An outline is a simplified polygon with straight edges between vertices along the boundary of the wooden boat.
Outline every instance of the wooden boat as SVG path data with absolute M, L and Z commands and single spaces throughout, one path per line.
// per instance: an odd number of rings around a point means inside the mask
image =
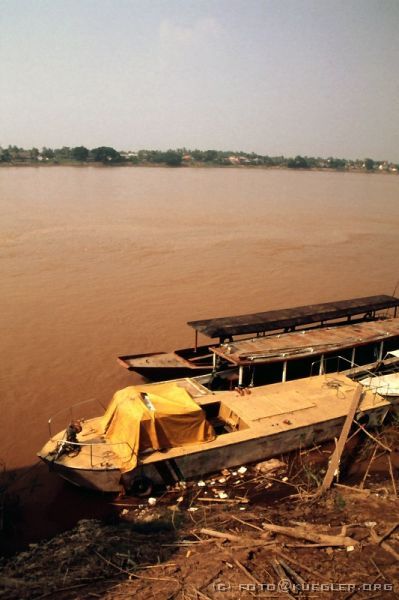
M 399 317 L 384 320 L 366 321 L 353 324 L 310 329 L 223 344 L 210 350 L 214 355 L 214 379 L 218 379 L 218 374 L 228 366 L 237 371 L 237 382 L 239 386 L 253 386 L 295 379 L 311 375 L 339 371 L 381 361 L 386 354 L 399 349 Z
M 236 316 L 194 321 L 188 323 L 195 331 L 195 341 L 193 346 L 169 352 L 124 355 L 118 356 L 118 361 L 124 368 L 136 372 L 150 381 L 163 381 L 187 376 L 191 377 L 211 372 L 215 368 L 213 351 L 225 342 L 231 342 L 236 338 L 254 336 L 260 337 L 274 335 L 278 332 L 313 329 L 324 327 L 326 323 L 332 323 L 336 326 L 350 323 L 372 321 L 386 318 L 389 311 L 394 311 L 394 317 L 399 303 L 399 299 L 392 296 L 380 295 L 306 306 Z M 219 343 L 198 346 L 198 334 L 203 335 L 211 339 L 219 338 Z
M 213 371 L 205 374 L 195 372 L 195 379 L 210 390 L 232 390 L 235 386 L 244 387 L 252 387 L 302 378 L 317 374 L 337 372 L 354 372 L 357 368 L 366 376 L 367 372 L 375 368 L 399 348 L 399 318 L 381 320 L 367 321 L 319 328 L 314 328 L 226 343 L 209 349 L 213 356 Z M 395 362 L 395 358 L 390 358 L 387 363 Z
M 72 483 L 82 487 L 109 492 L 119 491 L 122 486 L 129 489 L 144 480 L 159 484 L 170 484 L 179 480 L 198 477 L 227 468 L 262 460 L 296 449 L 310 446 L 338 436 L 350 406 L 357 384 L 342 374 L 312 376 L 305 379 L 263 386 L 247 390 L 213 392 L 189 378 L 178 381 L 129 387 L 115 395 L 110 405 L 103 415 L 84 421 L 75 442 L 66 442 L 66 429 L 53 436 L 37 455 L 54 471 Z M 365 389 L 357 411 L 357 419 L 371 427 L 382 423 L 392 403 L 369 389 Z M 178 399 L 166 412 L 167 401 L 174 398 Z

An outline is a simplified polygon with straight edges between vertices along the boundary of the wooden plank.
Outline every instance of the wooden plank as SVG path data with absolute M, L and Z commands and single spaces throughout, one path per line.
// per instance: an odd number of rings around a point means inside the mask
M 361 399 L 363 392 L 363 388 L 359 383 L 355 390 L 348 413 L 343 426 L 340 437 L 330 461 L 325 477 L 318 493 L 320 495 L 330 488 L 335 474 L 338 468 L 343 451 L 347 440 L 352 423 Z

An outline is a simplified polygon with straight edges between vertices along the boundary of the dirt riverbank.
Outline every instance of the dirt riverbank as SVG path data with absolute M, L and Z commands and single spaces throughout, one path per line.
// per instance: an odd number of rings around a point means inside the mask
M 313 496 L 324 476 L 333 445 L 325 445 L 236 470 L 225 470 L 206 480 L 180 484 L 157 492 L 153 498 L 112 497 L 108 499 L 110 509 L 102 520 L 80 520 L 76 527 L 45 542 L 30 544 L 26 550 L 2 562 L 0 574 L 3 589 L 0 598 L 12 599 L 45 598 L 69 599 L 104 598 L 109 600 L 150 598 L 188 600 L 230 600 L 250 597 L 333 598 L 397 598 L 399 594 L 397 566 L 399 555 L 399 508 L 397 476 L 399 441 L 399 429 L 394 422 L 377 434 L 375 441 L 355 435 L 347 447 L 339 483 L 318 500 Z M 382 448 L 381 443 L 390 448 L 389 453 Z

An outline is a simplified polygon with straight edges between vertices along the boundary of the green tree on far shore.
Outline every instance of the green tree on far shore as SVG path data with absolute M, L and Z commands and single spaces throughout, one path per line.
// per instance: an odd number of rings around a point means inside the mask
M 43 158 L 48 159 L 53 159 L 55 155 L 54 151 L 50 148 L 44 147 L 42 149 L 42 154 Z
M 32 147 L 29 152 L 30 154 L 30 159 L 34 161 L 37 161 L 40 153 L 37 147 Z
M 374 160 L 370 159 L 371 158 L 366 158 L 364 162 L 364 165 L 367 171 L 372 171 L 374 168 L 374 164 L 375 166 Z
M 178 167 L 176 166 L 181 166 L 182 160 L 182 154 L 177 151 L 169 150 L 167 152 L 163 153 L 163 161 L 166 165 L 171 166 Z
M 89 151 L 86 147 L 82 146 L 80 146 L 72 148 L 71 152 L 71 156 L 74 160 L 82 162 L 86 162 L 88 159 L 89 155 Z
M 306 158 L 303 157 L 299 155 L 294 158 L 293 160 L 292 158 L 288 160 L 287 165 L 290 168 L 302 169 L 306 169 L 310 168 L 310 165 Z
M 117 163 L 122 161 L 122 157 L 118 151 L 111 147 L 106 147 L 102 146 L 102 147 L 95 148 L 91 150 L 91 156 L 95 162 L 101 162 L 105 164 Z
M 10 153 L 9 149 L 4 149 L 0 148 L 0 161 L 3 162 L 10 162 L 12 159 L 11 153 Z

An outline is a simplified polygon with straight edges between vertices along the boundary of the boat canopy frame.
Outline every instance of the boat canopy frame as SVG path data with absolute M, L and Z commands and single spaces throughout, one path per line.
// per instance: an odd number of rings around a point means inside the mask
M 195 330 L 195 347 L 197 347 L 198 335 L 200 333 L 210 338 L 219 338 L 221 343 L 226 340 L 232 340 L 233 336 L 248 334 L 263 334 L 276 330 L 293 331 L 298 326 L 317 324 L 323 325 L 325 321 L 332 321 L 346 318 L 350 322 L 352 317 L 363 315 L 364 319 L 374 319 L 377 312 L 394 308 L 394 317 L 396 317 L 399 298 L 387 295 L 379 295 L 305 306 L 234 316 L 192 321 L 186 323 Z

